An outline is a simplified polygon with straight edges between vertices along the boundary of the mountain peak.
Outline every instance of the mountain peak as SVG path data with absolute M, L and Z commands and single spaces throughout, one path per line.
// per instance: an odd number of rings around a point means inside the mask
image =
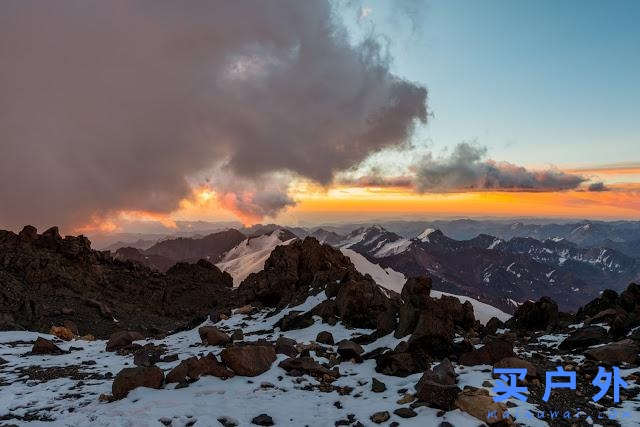
M 417 240 L 418 239 L 423 242 L 429 242 L 429 235 L 430 235 L 436 231 L 435 229 L 431 228 L 426 228 L 422 233 L 417 236 Z

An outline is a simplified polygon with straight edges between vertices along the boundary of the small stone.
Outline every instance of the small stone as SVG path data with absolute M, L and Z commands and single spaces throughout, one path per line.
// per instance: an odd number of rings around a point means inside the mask
M 274 424 L 273 420 L 269 415 L 265 414 L 261 414 L 253 418 L 251 422 L 255 425 L 264 426 L 273 426 Z
M 388 411 L 381 411 L 373 414 L 370 418 L 374 423 L 379 424 L 388 421 L 390 417 L 390 415 Z
M 372 381 L 371 390 L 376 393 L 380 393 L 386 391 L 387 388 L 385 384 L 375 378 L 372 378 Z
M 244 339 L 244 335 L 242 329 L 235 329 L 231 336 L 231 340 L 236 341 L 241 341 Z
M 417 414 L 413 409 L 405 407 L 404 407 L 394 410 L 394 414 L 397 415 L 402 418 L 411 418 L 417 416 Z
M 238 426 L 238 424 L 237 420 L 227 416 L 223 416 L 216 419 L 223 427 L 234 427 Z
M 396 402 L 397 404 L 402 405 L 410 403 L 414 401 L 415 399 L 415 395 L 413 394 L 407 393 L 403 395 L 403 397 Z
M 172 421 L 171 419 L 166 417 L 163 417 L 158 420 L 158 421 L 165 426 L 170 426 L 172 425 Z

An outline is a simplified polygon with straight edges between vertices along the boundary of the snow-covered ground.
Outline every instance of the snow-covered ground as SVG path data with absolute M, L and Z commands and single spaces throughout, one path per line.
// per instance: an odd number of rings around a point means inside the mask
M 360 254 L 350 249 L 342 248 L 343 254 L 349 257 L 358 271 L 363 274 L 369 274 L 379 285 L 396 292 L 400 293 L 406 281 L 405 275 L 390 268 L 383 269 L 380 265 L 371 262 Z M 432 290 L 431 296 L 435 298 L 439 298 L 443 295 L 453 296 L 459 299 L 462 303 L 469 301 L 473 306 L 476 319 L 484 325 L 493 317 L 497 317 L 500 321 L 506 321 L 512 316 L 490 305 L 466 296 L 461 296 L 439 291 Z
M 249 274 L 260 271 L 264 268 L 264 264 L 275 247 L 279 245 L 287 245 L 297 239 L 294 238 L 283 242 L 280 239 L 281 230 L 276 230 L 271 233 L 247 239 L 242 242 L 225 254 L 224 258 L 216 265 L 220 269 L 229 273 L 233 277 L 234 286 L 238 286 Z
M 22 370 L 33 366 L 46 367 L 78 366 L 80 371 L 101 376 L 108 373 L 115 375 L 123 368 L 132 366 L 132 356 L 122 356 L 105 351 L 105 341 L 74 341 L 58 343 L 65 350 L 72 346 L 81 348 L 59 356 L 25 356 L 37 336 L 53 339 L 51 335 L 21 332 L 0 332 L 0 356 L 8 362 L 0 367 L 0 417 L 11 416 L 5 420 L 12 424 L 35 426 L 118 426 L 123 427 L 144 426 L 214 426 L 219 425 L 218 418 L 224 417 L 240 426 L 249 426 L 252 418 L 263 413 L 270 415 L 278 426 L 334 426 L 335 422 L 352 414 L 365 425 L 372 425 L 368 418 L 375 412 L 388 410 L 392 417 L 384 425 L 397 421 L 403 426 L 436 426 L 445 421 L 457 427 L 476 427 L 483 423 L 458 409 L 438 417 L 438 410 L 425 407 L 416 407 L 417 416 L 408 420 L 392 414 L 395 409 L 409 405 L 396 403 L 407 392 L 412 393 L 421 373 L 402 378 L 383 375 L 375 372 L 375 360 L 367 360 L 360 364 L 348 362 L 338 365 L 342 375 L 333 385 L 354 388 L 350 394 L 340 395 L 336 391 L 322 392 L 308 387 L 318 383 L 311 377 L 290 377 L 276 365 L 287 357 L 280 354 L 270 370 L 259 376 L 250 378 L 237 376 L 227 380 L 205 375 L 187 388 L 175 389 L 174 383 L 159 390 L 137 388 L 124 399 L 112 403 L 100 402 L 98 396 L 111 393 L 111 379 L 73 379 L 63 377 L 47 381 L 26 379 Z M 283 332 L 273 326 L 277 321 L 292 310 L 307 311 L 325 298 L 323 293 L 309 298 L 302 305 L 284 310 L 276 315 L 264 312 L 252 315 L 236 314 L 216 325 L 230 332 L 238 327 L 243 329 L 246 340 L 275 339 L 282 334 L 302 344 L 312 343 L 319 331 L 330 331 L 336 341 L 372 331 L 345 328 L 339 323 L 334 326 L 323 324 L 318 316 L 313 325 L 305 329 Z M 137 343 L 166 344 L 168 354 L 177 354 L 182 361 L 191 356 L 220 353 L 221 347 L 203 346 L 196 328 L 157 340 L 142 340 Z M 493 384 L 490 366 L 481 365 L 476 367 L 455 366 L 459 386 L 487 387 L 487 381 Z M 367 352 L 379 347 L 394 347 L 400 342 L 391 333 L 364 347 Z M 638 425 L 637 417 L 639 402 L 630 400 L 623 405 L 634 417 L 623 421 L 624 426 Z M 524 426 L 545 426 L 547 422 L 534 418 L 520 417 L 517 422 Z M 374 377 L 386 384 L 387 390 L 381 393 L 371 392 L 371 382 Z M 536 410 L 531 403 L 514 401 L 519 411 Z M 166 373 L 180 362 L 157 363 Z M 550 342 L 558 342 L 563 336 L 546 336 Z M 310 353 L 319 363 L 327 360 Z
M 53 339 L 50 335 L 27 332 L 0 332 L 0 354 L 8 363 L 0 367 L 0 416 L 9 414 L 15 417 L 39 417 L 51 420 L 29 422 L 11 419 L 11 424 L 40 426 L 160 426 L 162 421 L 172 420 L 171 426 L 215 426 L 219 417 L 228 417 L 242 426 L 249 425 L 253 417 L 263 413 L 269 414 L 279 426 L 334 426 L 334 422 L 353 413 L 364 425 L 370 425 L 369 417 L 375 412 L 387 410 L 392 414 L 389 422 L 398 421 L 404 426 L 438 425 L 443 420 L 459 427 L 479 425 L 479 420 L 457 410 L 438 418 L 436 409 L 421 407 L 416 409 L 418 416 L 409 420 L 398 417 L 391 412 L 404 405 L 395 402 L 403 396 L 398 390 L 407 389 L 411 394 L 421 375 L 417 374 L 404 378 L 387 376 L 376 373 L 374 359 L 361 364 L 343 363 L 339 365 L 342 376 L 333 385 L 354 387 L 350 395 L 340 395 L 336 392 L 303 391 L 304 386 L 318 383 L 312 377 L 304 376 L 302 380 L 289 376 L 276 365 L 287 357 L 280 354 L 270 371 L 253 378 L 237 376 L 227 380 L 206 376 L 186 388 L 177 389 L 171 384 L 160 390 L 137 388 L 122 400 L 110 403 L 100 402 L 98 396 L 111 393 L 111 379 L 79 380 L 60 378 L 43 382 L 21 379 L 20 369 L 34 365 L 42 367 L 79 366 L 81 371 L 96 374 L 117 374 L 121 369 L 132 366 L 132 356 L 122 356 L 105 351 L 105 341 L 74 341 L 58 343 L 65 350 L 71 346 L 82 347 L 68 354 L 56 356 L 25 356 L 37 336 Z M 263 338 L 275 340 L 281 333 L 272 325 L 291 310 L 286 310 L 270 318 L 267 312 L 252 316 L 237 314 L 217 325 L 230 331 L 242 326 L 248 340 Z M 167 354 L 178 354 L 181 360 L 197 355 L 218 354 L 222 348 L 202 345 L 197 329 L 175 334 L 161 340 L 137 341 L 140 345 L 148 342 L 167 345 Z M 316 317 L 316 323 L 309 328 L 283 333 L 301 343 L 311 343 L 319 331 L 330 331 L 336 341 L 372 331 L 345 328 L 340 324 L 329 326 Z M 399 341 L 390 334 L 364 347 L 366 352 L 381 346 L 394 347 Z M 372 376 L 385 383 L 388 390 L 380 394 L 371 392 Z M 324 296 L 314 296 L 293 310 L 307 310 L 322 300 Z M 166 373 L 180 362 L 157 363 Z M 93 360 L 96 364 L 82 364 Z M 319 362 L 327 361 L 316 356 Z

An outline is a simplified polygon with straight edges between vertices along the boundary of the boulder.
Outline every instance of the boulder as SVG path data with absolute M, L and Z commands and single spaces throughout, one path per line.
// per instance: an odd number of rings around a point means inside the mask
M 448 359 L 444 359 L 441 363 L 426 371 L 416 385 L 416 396 L 418 400 L 425 403 L 429 406 L 443 410 L 450 410 L 454 408 L 454 403 L 461 390 L 456 385 L 456 374 L 453 366 Z
M 116 376 L 112 385 L 112 394 L 115 399 L 121 399 L 127 396 L 130 391 L 138 387 L 145 387 L 157 389 L 161 388 L 164 380 L 164 375 L 161 369 L 157 367 L 137 367 L 133 368 L 126 368 L 120 371 Z
M 512 343 L 502 340 L 495 340 L 486 344 L 481 348 L 472 350 L 471 352 L 465 353 L 460 356 L 460 364 L 469 366 L 480 365 L 491 365 L 507 357 L 512 357 L 514 356 Z
M 65 341 L 69 341 L 73 339 L 74 337 L 74 333 L 69 329 L 63 326 L 52 326 L 51 331 L 50 329 L 50 334 L 56 336 L 56 337 Z
M 419 390 L 423 382 L 428 381 L 434 382 L 438 384 L 447 385 L 456 385 L 456 377 L 455 370 L 452 364 L 449 360 L 445 358 L 442 362 L 430 369 L 426 370 L 421 378 L 416 385 L 416 390 Z
M 604 343 L 610 341 L 610 337 L 605 328 L 593 325 L 578 329 L 570 334 L 567 338 L 560 343 L 559 349 L 564 350 L 570 350 L 585 349 L 591 346 Z
M 382 382 L 376 379 L 377 378 L 372 378 L 371 389 L 372 391 L 376 393 L 380 393 L 386 391 L 387 389 L 386 385 Z
M 158 362 L 161 361 L 162 355 L 164 352 L 164 348 L 156 346 L 152 344 L 148 344 L 137 350 L 134 354 L 134 364 L 137 366 L 144 366 L 148 367 L 153 366 Z
M 409 345 L 412 351 L 419 350 L 428 354 L 436 358 L 442 358 L 450 355 L 453 347 L 454 329 L 453 314 L 443 310 L 434 305 L 434 310 L 425 310 L 420 313 L 418 321 L 412 334 L 409 340 Z
M 137 332 L 131 331 L 120 331 L 112 334 L 106 344 L 106 351 L 112 352 L 117 350 L 121 348 L 127 347 L 131 345 L 133 341 L 145 339 L 143 335 Z
M 502 321 L 495 317 L 493 317 L 486 323 L 485 328 L 485 334 L 488 335 L 495 335 L 498 329 L 504 329 L 506 325 Z
M 257 376 L 269 370 L 272 364 L 276 359 L 276 354 L 273 346 L 261 345 L 246 345 L 244 346 L 235 346 L 224 349 L 221 353 L 221 357 L 224 363 L 236 374 L 242 376 Z
M 235 329 L 232 334 L 230 338 L 234 341 L 242 341 L 244 338 L 244 334 L 242 330 L 243 329 Z
M 395 351 L 388 351 L 376 357 L 376 372 L 391 376 L 405 377 L 412 374 L 422 372 L 427 368 L 428 359 L 422 355 L 415 353 Z
M 215 346 L 224 345 L 230 342 L 231 340 L 229 336 L 218 328 L 214 326 L 203 326 L 198 329 L 199 334 L 203 344 Z
M 251 423 L 255 425 L 264 426 L 273 426 L 274 424 L 272 417 L 266 414 L 260 414 L 252 419 Z
M 591 325 L 604 323 L 610 326 L 608 333 L 615 338 L 621 337 L 629 330 L 632 323 L 632 318 L 622 309 L 609 308 L 611 309 L 604 310 L 598 313 L 585 322 Z
M 296 357 L 299 352 L 297 348 L 297 343 L 295 340 L 282 336 L 280 336 L 276 341 L 275 346 L 275 350 L 277 354 L 284 354 L 290 357 Z
M 587 359 L 612 365 L 617 365 L 624 362 L 627 363 L 634 364 L 638 362 L 638 354 L 640 351 L 640 346 L 634 341 L 630 339 L 627 339 L 612 343 L 599 347 L 588 350 L 584 353 Z
M 502 359 L 494 364 L 493 369 L 508 368 L 522 369 L 526 369 L 527 372 L 526 377 L 528 380 L 540 378 L 540 370 L 532 363 L 522 359 L 515 357 L 507 357 Z M 492 378 L 497 378 L 500 376 L 494 373 Z
M 45 355 L 43 354 L 52 355 L 58 355 L 66 353 L 51 341 L 43 338 L 39 336 L 34 343 L 31 352 L 33 354 L 38 354 Z
M 513 419 L 507 416 L 503 419 L 503 414 L 508 411 L 507 406 L 501 402 L 495 402 L 486 389 L 465 389 L 457 397 L 455 404 L 459 409 L 469 414 L 490 425 L 496 424 L 502 421 L 502 425 L 514 425 Z
M 455 408 L 455 402 L 458 396 L 461 391 L 459 387 L 455 385 L 448 385 L 440 384 L 430 381 L 423 381 L 416 395 L 418 400 L 425 403 L 430 407 L 431 407 L 447 411 L 451 410 Z
M 330 332 L 326 331 L 322 331 L 318 333 L 316 338 L 316 342 L 323 344 L 330 345 L 334 345 L 334 340 L 333 336 Z
M 304 329 L 313 325 L 314 323 L 313 316 L 311 312 L 303 313 L 299 311 L 291 311 L 279 320 L 275 325 L 275 326 L 279 327 L 281 331 L 288 331 L 293 330 Z
M 293 376 L 300 376 L 306 374 L 320 379 L 328 377 L 337 378 L 340 376 L 339 372 L 328 369 L 318 363 L 311 357 L 298 357 L 296 358 L 289 358 L 279 363 L 278 366 Z
M 379 424 L 383 423 L 389 420 L 390 419 L 390 415 L 388 411 L 382 411 L 372 414 L 370 418 L 373 423 Z
M 362 362 L 361 354 L 364 354 L 364 349 L 358 344 L 352 341 L 348 340 L 343 340 L 338 343 L 337 351 L 343 360 L 351 360 L 353 359 L 358 362 Z
M 180 364 L 174 368 L 166 375 L 166 383 L 183 383 L 190 380 L 197 380 L 200 376 L 207 375 L 215 376 L 224 379 L 233 377 L 234 373 L 220 364 L 212 352 L 207 355 L 201 358 L 195 357 L 191 357 L 180 362 Z

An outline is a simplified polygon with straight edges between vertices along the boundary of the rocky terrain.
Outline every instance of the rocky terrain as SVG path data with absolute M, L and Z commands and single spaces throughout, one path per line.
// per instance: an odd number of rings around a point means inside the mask
M 55 227 L 38 234 L 35 228 L 27 225 L 19 234 L 0 230 L 0 330 L 26 330 L 48 332 L 52 325 L 73 324 L 79 335 L 89 334 L 103 339 L 116 330 L 133 328 L 148 335 L 168 332 L 178 327 L 187 327 L 195 320 L 204 320 L 213 306 L 224 301 L 232 285 L 232 278 L 204 259 L 194 264 L 182 263 L 175 264 L 165 273 L 154 271 L 138 263 L 114 258 L 110 253 L 92 250 L 89 242 L 84 236 L 62 238 Z
M 546 297 L 519 305 L 513 316 L 487 318 L 471 300 L 434 292 L 429 276 L 411 277 L 397 292 L 378 283 L 369 275 L 362 274 L 344 253 L 311 237 L 275 247 L 260 270 L 252 273 L 234 289 L 230 277 L 209 263 L 179 264 L 164 274 L 90 250 L 80 237 L 60 238 L 53 229 L 39 235 L 31 227 L 18 234 L 2 234 L 2 298 L 23 291 L 25 304 L 3 305 L 4 318 L 12 318 L 0 335 L 0 421 L 6 425 L 156 425 L 175 426 L 290 425 L 295 426 L 374 425 L 495 426 L 522 425 L 638 425 L 639 420 L 640 286 L 631 284 L 621 294 L 608 290 L 573 314 L 561 312 L 554 301 Z M 526 402 L 512 398 L 504 402 L 494 403 L 494 367 L 525 367 L 528 373 L 520 384 L 528 387 Z M 621 391 L 621 402 L 613 403 L 611 392 L 596 404 L 591 399 L 597 390 L 591 383 L 600 366 L 618 366 L 629 387 Z M 578 374 L 577 390 L 555 389 L 547 402 L 543 401 L 545 373 L 559 366 Z M 85 291 L 112 310 L 109 328 L 100 309 L 85 309 Z M 30 317 L 23 314 L 24 305 L 37 308 Z M 570 419 L 558 419 L 556 414 L 570 411 Z M 120 306 L 137 312 L 129 319 Z M 161 288 L 168 297 L 165 301 L 155 295 Z M 171 293 L 182 285 L 187 295 Z M 212 294 L 196 294 L 209 285 Z

